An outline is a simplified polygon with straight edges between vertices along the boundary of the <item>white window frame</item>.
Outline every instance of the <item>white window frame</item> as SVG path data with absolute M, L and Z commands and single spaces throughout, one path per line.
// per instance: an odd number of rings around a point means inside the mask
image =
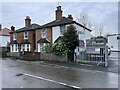
M 18 46 L 19 45 L 15 44 L 15 51 L 18 51 Z
M 22 44 L 21 47 L 21 51 L 25 51 L 25 44 Z
M 43 52 L 43 48 L 44 44 L 42 43 L 40 43 L 40 48 L 39 46 L 40 50 L 41 54 Z
M 46 38 L 47 35 L 46 30 L 47 29 L 41 29 L 41 38 Z
M 28 51 L 30 51 L 30 44 L 26 44 L 27 50 Z
M 11 47 L 12 48 L 11 50 L 13 53 L 14 49 L 14 44 L 12 44 Z
M 28 39 L 28 32 L 26 30 L 24 33 L 24 39 Z
M 16 33 L 13 33 L 13 40 L 16 40 Z

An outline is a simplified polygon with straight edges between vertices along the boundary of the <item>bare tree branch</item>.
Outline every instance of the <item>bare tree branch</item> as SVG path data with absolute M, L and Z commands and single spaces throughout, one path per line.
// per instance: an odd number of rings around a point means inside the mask
M 88 14 L 83 11 L 82 11 L 77 18 L 78 22 L 84 26 L 90 29 L 92 26 L 91 22 L 90 22 Z

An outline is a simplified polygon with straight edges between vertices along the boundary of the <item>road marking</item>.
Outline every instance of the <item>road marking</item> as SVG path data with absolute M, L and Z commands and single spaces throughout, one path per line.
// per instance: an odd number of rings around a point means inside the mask
M 24 75 L 35 78 L 47 81 L 55 83 L 69 87 L 77 89 L 83 89 L 80 87 L 76 86 L 67 84 L 62 82 L 56 81 L 49 79 L 38 76 L 36 76 L 29 74 L 24 74 Z

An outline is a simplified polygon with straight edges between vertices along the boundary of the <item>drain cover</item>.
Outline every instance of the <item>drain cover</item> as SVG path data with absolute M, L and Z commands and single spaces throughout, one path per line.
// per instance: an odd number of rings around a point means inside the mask
M 19 73 L 17 74 L 15 75 L 17 76 L 22 76 L 24 74 Z

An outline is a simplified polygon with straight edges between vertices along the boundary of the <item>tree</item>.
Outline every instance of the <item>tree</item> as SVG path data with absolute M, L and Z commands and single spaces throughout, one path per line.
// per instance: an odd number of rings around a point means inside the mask
M 79 16 L 77 18 L 78 22 L 84 26 L 90 29 L 91 29 L 92 25 L 89 19 L 89 17 L 87 13 L 83 11 L 81 12 L 80 12 Z
M 45 45 L 43 48 L 43 50 L 47 53 L 51 53 L 53 50 L 52 45 L 50 43 L 49 45 Z
M 67 59 L 71 61 L 74 61 L 74 52 L 76 48 L 77 45 L 78 47 L 78 37 L 77 32 L 75 26 L 71 25 L 70 24 L 67 28 L 67 30 L 63 35 L 63 36 L 62 40 L 60 40 L 54 44 L 50 46 L 50 45 L 44 47 L 45 51 L 45 52 L 52 53 L 50 52 L 57 54 L 63 55 L 67 54 L 68 58 Z
M 46 44 L 43 48 L 46 53 L 53 53 L 59 55 L 65 55 L 66 53 L 67 51 L 68 53 L 68 48 L 66 47 L 64 42 L 62 41 L 64 40 L 60 40 L 55 43 L 51 45 L 52 44 L 47 45 Z
M 100 26 L 95 26 L 93 30 L 93 31 L 95 35 L 95 37 L 99 36 L 103 36 L 104 32 L 103 33 L 104 27 L 103 25 L 98 25 Z
M 62 39 L 65 45 L 63 46 L 65 46 L 67 50 L 66 54 L 67 52 L 68 60 L 73 61 L 74 61 L 74 51 L 76 47 L 77 45 L 78 47 L 78 37 L 77 32 L 75 26 L 71 25 L 70 24 L 67 28 L 67 33 L 66 31 L 63 35 L 63 39 Z
M 54 44 L 53 47 L 53 52 L 60 55 L 64 55 L 65 54 L 65 50 L 66 50 L 64 42 L 61 40 L 60 40 Z
M 100 36 L 102 36 L 104 27 L 102 26 L 104 25 L 100 25 L 98 28 L 98 32 Z

